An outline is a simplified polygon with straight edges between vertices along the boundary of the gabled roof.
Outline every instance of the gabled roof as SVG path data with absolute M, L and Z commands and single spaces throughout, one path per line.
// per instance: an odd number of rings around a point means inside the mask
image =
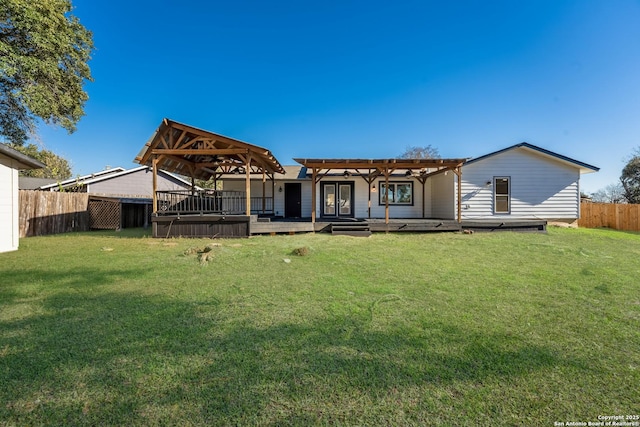
M 79 183 L 84 185 L 91 184 L 108 180 L 118 177 L 149 169 L 147 166 L 140 166 L 135 168 L 126 170 L 124 168 L 120 167 L 115 168 L 99 172 L 99 173 L 88 175 L 81 177 L 69 179 L 61 182 L 43 186 L 39 188 L 44 190 L 53 188 L 62 187 Z M 186 185 L 191 187 L 191 183 L 176 175 L 165 171 L 159 171 L 158 174 L 165 175 Z
M 479 161 L 514 149 L 521 148 L 525 149 L 546 157 L 551 158 L 578 168 L 580 169 L 580 173 L 590 173 L 599 171 L 599 168 L 551 151 L 526 142 L 523 142 L 506 148 L 481 156 L 467 161 L 465 165 L 472 164 Z
M 16 150 L 3 143 L 0 143 L 0 153 L 18 162 L 17 168 L 22 170 L 27 169 L 38 169 L 46 167 L 46 165 L 39 161 Z
M 135 159 L 137 163 L 148 166 L 152 166 L 155 158 L 158 168 L 183 175 L 206 180 L 224 173 L 229 173 L 249 166 L 249 173 L 259 173 L 263 171 L 270 173 L 284 173 L 284 170 L 273 154 L 267 149 L 238 140 L 171 120 L 165 118 Z
M 19 190 L 36 190 L 41 188 L 42 186 L 52 184 L 57 182 L 57 180 L 49 178 L 41 178 L 33 177 L 19 176 Z
M 46 185 L 41 186 L 40 189 L 47 190 L 49 189 L 72 184 L 75 184 L 80 181 L 85 182 L 88 180 L 101 177 L 103 178 L 120 172 L 125 171 L 125 169 L 121 167 L 117 167 L 113 168 L 107 169 L 97 172 L 77 177 L 70 178 L 62 181 Z

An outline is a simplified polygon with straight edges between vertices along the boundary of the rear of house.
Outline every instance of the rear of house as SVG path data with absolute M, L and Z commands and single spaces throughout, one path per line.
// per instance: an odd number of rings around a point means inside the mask
M 598 168 L 527 143 L 521 143 L 493 153 L 470 160 L 463 165 L 462 184 L 462 205 L 463 219 L 470 220 L 493 219 L 543 219 L 549 221 L 575 222 L 580 216 L 580 177 L 582 173 L 596 172 Z

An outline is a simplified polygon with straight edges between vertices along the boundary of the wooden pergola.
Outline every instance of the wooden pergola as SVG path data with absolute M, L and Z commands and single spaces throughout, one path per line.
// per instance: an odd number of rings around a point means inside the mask
M 157 214 L 157 173 L 158 169 L 176 173 L 191 178 L 192 188 L 195 188 L 195 179 L 217 179 L 223 174 L 233 173 L 245 175 L 246 185 L 246 216 L 251 215 L 251 175 L 262 174 L 263 196 L 265 193 L 266 179 L 269 178 L 273 181 L 275 173 L 284 173 L 284 169 L 272 153 L 264 148 L 211 132 L 173 121 L 165 118 L 135 159 L 137 163 L 151 167 L 153 172 L 153 212 Z
M 424 186 L 427 179 L 436 175 L 452 171 L 457 177 L 457 221 L 461 223 L 461 183 L 462 173 L 461 168 L 467 159 L 462 158 L 452 159 L 306 159 L 296 158 L 294 160 L 311 170 L 312 176 L 312 198 L 313 202 L 312 215 L 312 223 L 316 222 L 316 186 L 321 179 L 333 170 L 355 171 L 354 175 L 359 176 L 367 182 L 369 189 L 368 202 L 369 216 L 371 211 L 371 185 L 379 176 L 384 176 L 385 182 L 385 188 L 388 193 L 389 180 L 394 171 L 407 171 L 422 184 L 424 195 Z M 385 223 L 389 224 L 389 198 L 385 196 Z M 423 196 L 422 209 L 422 216 L 425 217 L 425 202 Z

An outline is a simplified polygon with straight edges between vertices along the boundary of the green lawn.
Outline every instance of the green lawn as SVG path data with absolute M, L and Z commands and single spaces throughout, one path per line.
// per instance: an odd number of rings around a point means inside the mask
M 22 239 L 18 252 L 0 254 L 0 425 L 514 425 L 553 426 L 554 422 L 597 421 L 599 415 L 640 415 L 640 235 L 613 231 L 552 229 L 546 234 L 512 233 L 375 234 L 369 239 L 320 234 L 224 240 L 212 248 L 210 261 L 203 264 L 187 250 L 206 246 L 211 240 L 152 239 L 139 230 L 118 233 L 100 232 Z M 307 247 L 307 256 L 293 255 L 293 249 Z

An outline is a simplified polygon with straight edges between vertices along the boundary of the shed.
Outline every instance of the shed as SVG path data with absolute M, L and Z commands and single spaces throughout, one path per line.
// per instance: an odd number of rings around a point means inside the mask
M 15 150 L 4 144 L 0 144 L 0 252 L 5 252 L 17 250 L 19 245 L 19 189 L 18 180 L 19 170 L 44 168 L 46 166 L 37 160 L 23 154 Z

